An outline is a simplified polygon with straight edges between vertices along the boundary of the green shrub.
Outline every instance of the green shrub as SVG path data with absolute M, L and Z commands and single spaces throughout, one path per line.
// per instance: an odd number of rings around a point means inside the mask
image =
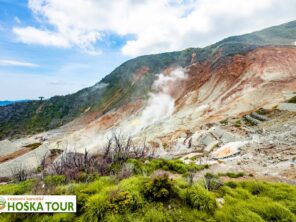
M 258 181 L 244 181 L 236 183 L 236 188 L 232 190 L 231 186 L 224 186 L 223 189 L 225 203 L 224 207 L 220 210 L 216 212 L 216 217 L 219 218 L 219 221 L 252 221 L 247 219 L 248 217 L 252 218 L 254 217 L 253 221 L 261 221 L 255 217 L 260 217 L 262 221 L 296 221 L 295 214 L 293 210 L 295 210 L 295 196 L 296 188 L 290 185 L 277 183 L 277 184 L 270 183 Z M 240 214 L 242 218 L 238 218 Z M 258 216 L 254 216 L 255 213 Z
M 75 213 L 54 213 L 53 215 L 47 216 L 49 215 L 43 216 L 42 215 L 41 219 L 40 221 L 40 216 L 33 217 L 30 221 L 32 222 L 36 221 L 45 222 L 70 222 L 74 221 L 75 217 Z
M 103 220 L 101 221 L 106 222 L 128 222 L 139 221 L 143 221 L 141 220 L 137 220 L 137 215 L 136 215 L 132 213 L 121 214 L 117 214 L 107 213 Z
M 245 176 L 244 175 L 244 173 L 243 172 L 233 173 L 229 172 L 231 173 L 227 173 L 226 175 L 231 178 L 237 178 Z
M 169 216 L 170 216 L 168 221 L 173 221 L 192 222 L 204 222 L 208 221 L 209 222 L 213 222 L 214 220 L 211 215 L 210 215 L 205 212 L 204 212 L 194 209 L 186 207 L 179 207 L 169 212 Z
M 244 175 L 244 173 L 242 172 L 234 173 L 236 172 L 229 172 L 225 173 L 219 173 L 218 176 L 226 176 L 230 178 L 237 178 L 245 176 Z
M 44 178 L 44 182 L 46 186 L 53 187 L 64 184 L 66 181 L 66 177 L 63 175 L 49 175 L 51 176 L 47 176 Z
M 293 97 L 288 100 L 288 103 L 296 103 L 296 96 Z
M 228 222 L 259 221 L 296 221 L 295 215 L 296 207 L 296 187 L 291 185 L 279 183 L 272 183 L 252 180 L 236 181 L 237 182 L 230 181 L 220 186 L 218 190 L 212 188 L 208 190 L 203 187 L 204 180 L 199 181 L 191 185 L 183 176 L 173 180 L 169 178 L 167 174 L 157 174 L 153 177 L 135 175 L 119 181 L 117 177 L 95 177 L 94 181 L 87 183 L 78 183 L 75 181 L 66 184 L 61 176 L 50 176 L 45 178 L 46 183 L 56 188 L 52 190 L 51 194 L 77 195 L 77 214 L 0 214 L 0 221 L 7 222 L 37 222 L 60 221 L 58 222 L 78 221 L 82 222 L 103 221 L 113 222 L 130 221 L 181 221 L 185 222 L 194 221 L 223 221 Z M 32 179 L 18 184 L 12 184 L 0 185 L 0 194 L 29 194 L 36 183 Z M 139 160 L 128 160 L 134 163 L 134 169 L 138 167 L 148 171 L 158 167 L 161 160 L 146 162 Z M 211 188 L 211 182 L 219 179 L 216 175 L 206 174 L 207 186 Z M 223 198 L 219 203 L 218 208 L 216 202 L 216 197 Z M 170 166 L 169 161 L 163 161 L 167 163 L 159 165 L 166 166 Z M 49 194 L 47 190 L 44 190 L 45 194 Z M 172 163 L 176 163 L 174 159 Z
M 10 184 L 0 185 L 0 194 L 3 195 L 19 195 L 27 193 L 32 190 L 32 187 L 35 182 L 33 181 L 35 180 L 27 180 L 22 182 Z
M 13 214 L 0 214 L 0 221 L 3 222 L 49 222 L 70 222 L 74 221 L 75 217 L 75 214 L 73 213 L 55 213 L 51 215 L 49 214 L 37 214 L 19 213 L 15 213 Z
M 230 182 L 225 183 L 225 185 L 231 187 L 232 188 L 236 188 L 237 186 L 238 185 L 234 182 L 232 181 L 228 181 Z
M 123 219 L 123 215 L 117 214 L 107 213 L 102 221 L 111 222 L 117 222 L 126 221 Z
M 191 163 L 187 164 L 183 162 L 180 160 L 174 160 L 154 159 L 150 161 L 146 162 L 145 162 L 138 160 L 132 159 L 130 159 L 126 162 L 134 164 L 134 172 L 137 174 L 150 174 L 154 172 L 155 170 L 160 169 L 177 173 L 181 174 L 185 174 L 189 172 L 196 172 L 209 167 L 207 166 L 209 165 L 198 165 L 194 163 Z
M 17 222 L 19 221 L 24 222 L 28 222 L 30 221 L 26 218 L 26 214 L 19 214 L 21 213 L 15 214 L 7 214 L 1 213 L 0 216 L 0 221 L 3 222 Z
M 241 120 L 237 120 L 236 122 L 235 120 L 234 126 L 238 128 L 242 127 L 241 126 Z
M 115 191 L 111 196 L 109 200 L 106 204 L 108 209 L 109 210 L 113 213 L 122 213 L 126 211 L 127 210 L 133 210 L 137 207 L 135 203 L 132 195 L 127 191 Z
M 257 196 L 262 197 L 267 197 L 281 204 L 286 207 L 292 212 L 296 215 L 296 187 L 291 185 L 280 183 L 269 183 L 260 181 L 248 180 L 250 181 L 246 181 L 240 182 L 240 185 L 251 193 Z
M 78 182 L 87 183 L 92 182 L 99 178 L 99 175 L 96 173 L 87 173 L 84 172 L 80 173 L 80 174 L 77 180 Z
M 242 187 L 238 187 L 234 189 L 233 189 L 228 186 L 223 186 L 222 188 L 224 195 L 227 195 L 237 200 L 247 200 L 251 198 L 252 196 L 247 190 L 240 188 Z
M 144 186 L 143 192 L 146 198 L 151 200 L 158 201 L 166 201 L 170 198 L 174 196 L 173 189 L 173 184 L 171 178 L 170 180 L 167 174 L 165 174 L 156 177 L 145 183 Z
M 144 187 L 144 183 L 147 182 L 147 178 L 141 177 L 135 177 L 135 176 L 121 181 L 119 185 L 118 184 L 119 189 L 127 191 L 132 195 L 133 199 L 133 204 L 134 202 L 133 208 L 137 208 L 138 209 L 142 208 L 144 204 L 144 200 L 142 192 Z
M 265 108 L 261 108 L 257 110 L 256 113 L 261 114 L 259 115 L 264 115 L 268 114 L 268 110 L 264 109 Z
M 296 221 L 296 217 L 294 216 L 292 212 L 283 206 L 274 202 L 270 201 L 270 199 L 266 198 L 265 200 L 264 198 L 256 199 L 256 198 L 251 201 L 250 201 L 246 204 L 248 208 L 249 209 L 261 216 L 265 221 L 277 221 L 294 222 Z
M 223 183 L 217 176 L 210 173 L 206 173 L 204 177 L 204 184 L 205 188 L 209 190 L 210 191 L 214 191 L 219 190 L 219 189 L 223 184 Z
M 214 195 L 199 185 L 196 184 L 188 188 L 187 188 L 185 196 L 186 203 L 192 207 L 205 212 L 211 213 L 215 210 L 216 206 L 216 201 Z
M 31 150 L 33 150 L 37 148 L 43 144 L 41 143 L 32 143 L 34 144 L 29 144 L 25 146 L 27 148 Z
M 247 190 L 253 195 L 258 195 L 263 192 L 265 192 L 263 191 L 267 188 L 265 186 L 262 182 L 258 181 L 253 180 L 255 181 L 242 182 L 241 184 L 243 188 Z
M 109 182 L 112 182 L 107 178 L 102 178 L 90 184 L 86 184 L 84 188 L 80 188 L 80 192 L 78 193 L 77 200 L 78 204 L 81 200 L 83 203 L 83 210 L 82 221 L 102 221 L 107 213 L 109 219 L 111 214 L 123 214 L 134 211 L 141 208 L 143 205 L 143 199 L 141 194 L 143 178 L 132 177 L 121 181 L 117 186 Z M 97 193 L 95 194 L 89 197 L 89 195 L 94 193 Z M 116 221 L 117 217 L 112 219 L 112 220 Z M 80 199 L 82 195 L 84 198 Z
M 64 187 L 64 191 L 61 193 L 68 195 L 72 194 L 76 195 L 77 199 L 77 208 L 78 212 L 84 212 L 85 208 L 84 207 L 90 197 L 90 196 L 94 195 L 103 191 L 107 188 L 114 187 L 113 182 L 109 177 L 100 177 L 100 178 L 90 183 L 86 184 L 72 184 L 65 186 Z
M 81 221 L 84 222 L 97 222 L 102 220 L 103 219 L 107 209 L 106 203 L 108 202 L 108 194 L 107 192 L 103 192 L 99 194 L 96 194 L 88 198 L 88 200 L 84 206 L 84 213 L 81 218 Z
M 113 182 L 111 178 L 109 177 L 100 177 L 100 178 L 90 183 L 86 184 L 79 184 L 81 185 L 74 187 L 76 188 L 74 192 L 84 193 L 89 195 L 92 194 L 99 193 L 103 188 L 112 186 L 113 184 Z
M 196 172 L 205 168 L 207 168 L 207 166 L 203 165 L 196 165 L 195 163 L 191 163 L 187 164 L 183 162 L 180 160 L 154 160 L 150 163 L 155 165 L 155 169 L 161 169 L 170 171 L 178 173 L 183 174 L 190 171 L 192 172 Z
M 138 216 L 132 220 L 130 221 L 160 222 L 175 222 L 173 221 L 180 222 L 205 222 L 207 221 L 212 222 L 214 221 L 212 217 L 206 213 L 181 205 L 172 206 L 168 209 L 167 207 L 160 203 L 153 203 L 153 205 L 149 204 L 140 212 L 143 214 L 138 214 Z
M 227 119 L 226 119 L 219 122 L 223 125 L 227 125 L 228 121 Z
M 257 214 L 253 212 L 241 205 L 229 205 L 227 206 L 222 208 L 215 212 L 215 219 L 220 222 L 264 222 L 264 220 Z
M 110 186 L 105 186 L 100 189 L 97 193 L 93 195 L 88 197 L 87 200 L 84 205 L 82 210 L 83 214 L 81 218 L 81 222 L 90 222 L 90 221 L 94 222 L 101 221 L 104 217 L 108 210 L 108 205 L 110 198 L 110 194 L 115 191 L 117 187 L 113 185 L 108 185 Z M 102 185 L 104 183 L 102 183 L 98 185 Z
M 145 212 L 145 214 L 143 216 L 143 221 L 148 222 L 162 222 L 169 221 L 168 214 L 167 216 L 165 209 L 161 206 L 163 205 L 156 205 L 155 207 L 151 207 L 147 209 L 146 207 Z
M 147 168 L 146 170 L 145 165 L 143 161 L 136 159 L 131 159 L 127 160 L 128 165 L 129 164 L 132 164 L 133 166 L 133 170 L 135 174 L 143 174 L 147 173 Z

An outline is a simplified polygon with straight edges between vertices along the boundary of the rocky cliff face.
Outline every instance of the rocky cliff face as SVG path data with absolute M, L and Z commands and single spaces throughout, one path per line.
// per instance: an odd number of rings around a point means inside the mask
M 183 68 L 170 67 L 163 70 L 161 75 L 157 76 L 155 82 L 163 81 L 159 88 L 153 86 L 147 100 L 140 99 L 113 110 L 88 124 L 78 132 L 72 133 L 70 141 L 76 146 L 82 141 L 81 146 L 89 142 L 81 140 L 82 135 L 93 137 L 101 135 L 105 137 L 113 132 L 119 131 L 129 136 L 144 138 L 159 143 L 159 146 L 172 141 L 180 132 L 195 131 L 199 129 L 201 125 L 221 121 L 230 117 L 239 117 L 263 107 L 270 109 L 286 99 L 284 94 L 288 91 L 292 92 L 296 91 L 296 47 L 281 47 L 269 46 L 255 49 L 243 55 L 235 55 L 227 58 L 221 57 L 217 51 L 215 62 L 209 60 L 202 62 L 194 62 Z M 91 140 L 91 147 L 99 146 L 103 139 Z M 174 72 L 179 69 L 183 70 L 182 77 L 176 79 Z

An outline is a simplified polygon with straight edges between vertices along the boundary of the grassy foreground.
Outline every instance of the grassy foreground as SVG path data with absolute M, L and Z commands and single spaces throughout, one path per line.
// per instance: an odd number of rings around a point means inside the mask
M 55 175 L 47 176 L 43 179 L 33 179 L 13 184 L 0 185 L 0 195 L 9 194 L 36 194 L 77 195 L 77 214 L 63 214 L 59 213 L 53 214 L 0 214 L 0 222 L 26 221 L 30 222 L 57 221 L 63 222 L 78 221 L 86 222 L 107 221 L 193 221 L 218 221 L 237 222 L 244 221 L 249 222 L 272 221 L 296 221 L 296 187 L 291 185 L 276 183 L 270 183 L 253 180 L 248 180 L 237 182 L 231 181 L 223 184 L 217 176 L 207 174 L 199 181 L 193 182 L 193 173 L 208 166 L 187 165 L 177 160 L 140 160 L 130 159 L 114 176 L 101 176 L 83 173 L 75 180 L 68 181 L 64 175 Z

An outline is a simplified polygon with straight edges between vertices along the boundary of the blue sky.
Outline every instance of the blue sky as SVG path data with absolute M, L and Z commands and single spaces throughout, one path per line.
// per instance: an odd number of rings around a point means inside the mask
M 56 95 L 64 95 L 94 84 L 126 60 L 140 55 L 184 49 L 190 47 L 202 47 L 208 45 L 228 36 L 241 34 L 290 21 L 296 19 L 296 1 L 292 0 L 247 0 L 160 0 L 156 1 L 148 0 L 123 0 L 119 1 L 89 0 L 0 0 L 0 100 L 36 99 L 40 96 L 50 97 Z
M 131 57 L 124 55 L 119 51 L 127 37 L 119 37 L 111 33 L 106 36 L 103 41 L 99 41 L 95 44 L 102 52 L 102 54 L 94 56 L 86 53 L 76 48 L 59 48 L 51 46 L 46 47 L 42 45 L 34 44 L 26 44 L 19 42 L 12 31 L 12 27 L 31 25 L 39 26 L 40 25 L 27 5 L 27 0 L 0 0 L 0 59 L 2 63 L 0 61 L 0 100 L 34 99 L 41 95 L 48 97 L 55 95 L 62 95 L 74 92 L 85 87 L 91 86 L 97 82 L 103 77 L 111 72 L 118 65 Z M 21 64 L 11 64 L 11 62 L 18 62 Z

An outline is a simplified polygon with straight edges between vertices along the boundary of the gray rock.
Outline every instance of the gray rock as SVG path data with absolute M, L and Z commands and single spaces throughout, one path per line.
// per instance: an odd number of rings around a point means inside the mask
M 2 156 L 6 155 L 10 153 L 12 153 L 18 150 L 20 147 L 17 146 L 8 140 L 2 140 L 4 141 L 0 141 L 0 156 Z
M 204 152 L 209 153 L 212 151 L 213 151 L 213 149 L 217 147 L 219 145 L 219 141 L 215 141 L 211 143 L 204 149 Z
M 261 123 L 261 121 L 257 119 L 252 117 L 253 116 L 247 115 L 243 118 L 246 118 L 244 119 L 250 122 L 255 125 L 257 125 Z
M 280 110 L 282 110 L 296 112 L 296 104 L 294 103 L 283 103 L 279 104 L 277 108 Z
M 252 112 L 251 114 L 251 118 L 252 117 L 261 121 L 266 121 L 271 120 L 265 116 L 259 114 L 255 112 Z
M 30 152 L 16 158 L 0 164 L 0 176 L 3 177 L 8 177 L 12 176 L 13 172 L 14 169 L 20 166 L 27 171 L 32 171 L 36 169 L 41 163 L 43 157 L 49 153 L 48 150 L 47 146 L 43 145 L 41 145 L 41 146 Z
M 220 127 L 213 127 L 210 131 L 215 138 L 216 138 L 225 144 L 231 142 L 238 141 L 242 139 L 240 136 L 233 133 L 229 132 L 225 130 Z

